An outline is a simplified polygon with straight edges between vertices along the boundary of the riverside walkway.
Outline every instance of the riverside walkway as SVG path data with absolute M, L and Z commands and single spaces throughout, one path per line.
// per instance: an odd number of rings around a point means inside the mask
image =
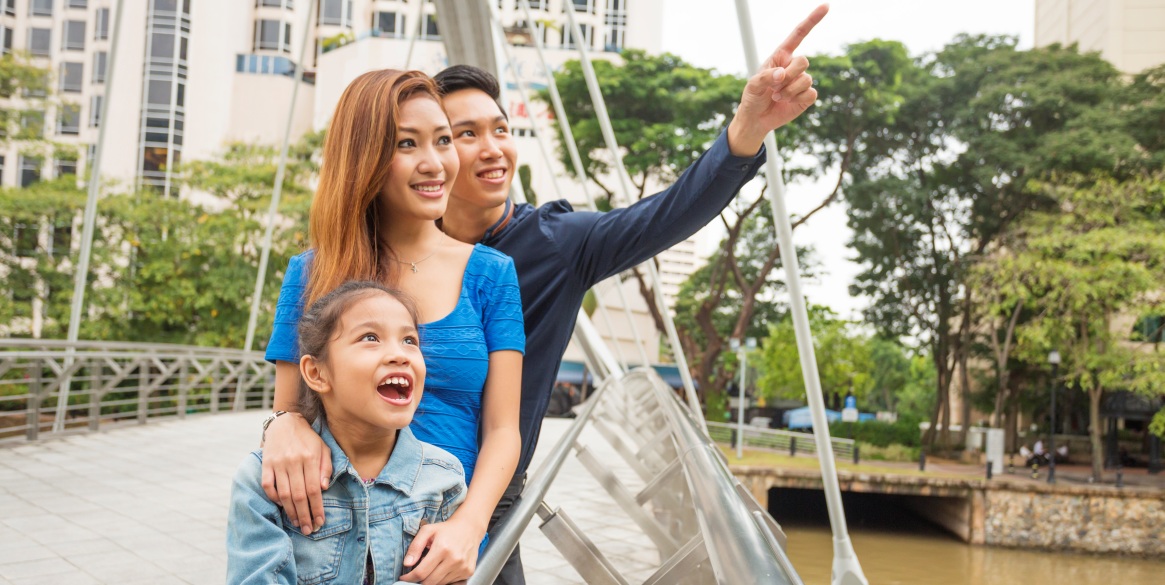
M 0 448 L 0 584 L 221 584 L 225 576 L 225 533 L 231 478 L 240 460 L 256 446 L 263 411 L 251 411 L 154 422 Z M 652 574 L 660 560 L 642 532 L 614 505 L 598 482 L 570 457 L 552 487 L 546 500 L 569 510 L 573 519 L 609 558 L 628 569 L 626 576 L 639 583 Z M 529 583 L 568 584 L 585 582 L 538 529 L 536 519 L 522 535 L 521 549 Z M 641 487 L 643 483 L 593 429 L 586 429 L 580 439 L 629 486 Z M 531 470 L 535 468 L 572 421 L 547 418 Z

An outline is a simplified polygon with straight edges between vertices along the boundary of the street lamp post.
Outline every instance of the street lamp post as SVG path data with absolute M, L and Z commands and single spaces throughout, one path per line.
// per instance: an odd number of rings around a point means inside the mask
M 737 458 L 741 459 L 743 455 L 743 444 L 745 400 L 746 371 L 747 365 L 747 351 L 756 348 L 756 338 L 750 337 L 745 340 L 743 346 L 738 338 L 730 338 L 730 348 L 734 351 L 738 352 L 738 358 L 740 362 L 740 378 L 738 394 L 738 402 L 737 417 L 738 421 L 737 430 L 736 453 Z
M 1048 361 L 1052 368 L 1051 391 L 1051 406 L 1050 423 L 1051 431 L 1049 437 L 1049 470 L 1047 479 L 1048 483 L 1055 483 L 1055 465 L 1056 451 L 1055 442 L 1056 420 L 1056 401 L 1058 372 L 1058 368 L 1061 362 L 1061 357 L 1058 351 L 1054 350 L 1048 354 Z

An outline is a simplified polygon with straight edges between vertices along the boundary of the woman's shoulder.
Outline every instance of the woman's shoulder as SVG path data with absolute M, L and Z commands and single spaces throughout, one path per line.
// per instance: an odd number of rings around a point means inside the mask
M 497 250 L 488 246 L 479 243 L 474 245 L 473 249 L 467 269 L 474 268 L 479 272 L 485 274 L 494 274 L 512 269 L 514 264 L 512 258 Z

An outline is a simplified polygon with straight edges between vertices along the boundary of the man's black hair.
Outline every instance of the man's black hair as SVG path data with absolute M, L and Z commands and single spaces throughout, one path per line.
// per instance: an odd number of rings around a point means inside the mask
M 443 96 L 465 89 L 475 89 L 483 92 L 490 96 L 498 105 L 503 115 L 507 117 L 505 110 L 500 103 L 500 89 L 498 81 L 492 74 L 480 68 L 468 65 L 459 64 L 448 67 L 433 76 L 437 84 L 439 93 Z

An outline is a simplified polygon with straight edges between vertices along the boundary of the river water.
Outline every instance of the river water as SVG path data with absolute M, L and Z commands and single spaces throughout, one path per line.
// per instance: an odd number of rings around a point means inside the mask
M 1054 584 L 1087 585 L 1160 585 L 1165 583 L 1165 562 L 1117 556 L 1043 552 L 968 545 L 936 528 L 911 521 L 900 527 L 859 527 L 851 530 L 851 538 L 865 574 L 872 585 L 1031 585 Z M 788 554 L 806 585 L 828 585 L 832 560 L 832 539 L 828 525 L 819 523 L 784 524 L 788 539 Z

